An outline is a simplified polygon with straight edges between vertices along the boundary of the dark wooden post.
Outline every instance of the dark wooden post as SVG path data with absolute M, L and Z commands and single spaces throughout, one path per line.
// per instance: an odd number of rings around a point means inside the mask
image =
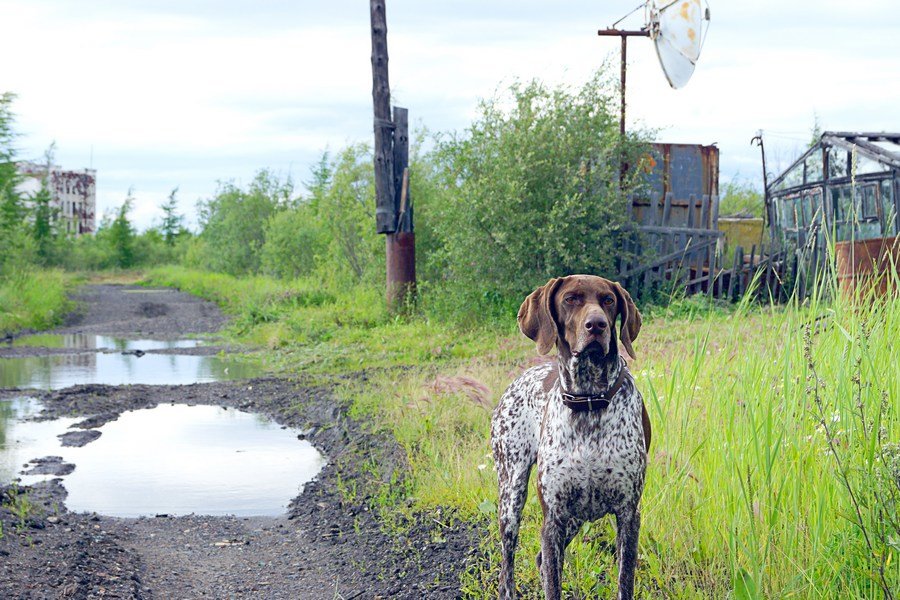
M 394 106 L 393 113 L 394 132 L 393 137 L 393 181 L 395 197 L 395 208 L 397 216 L 396 231 L 411 231 L 411 218 L 408 218 L 411 206 L 408 185 L 408 163 L 409 159 L 408 138 L 408 109 Z
M 393 163 L 394 173 L 393 181 L 397 202 L 396 232 L 386 235 L 387 297 L 388 306 L 393 310 L 402 309 L 408 301 L 414 297 L 416 281 L 415 262 L 415 238 L 413 230 L 412 203 L 409 191 L 408 146 L 408 109 L 394 106 L 394 129 Z
M 408 200 L 408 117 L 406 109 L 395 107 L 395 120 L 391 115 L 387 41 L 386 9 L 384 0 L 370 0 L 370 14 L 371 20 L 374 124 L 374 159 L 376 202 L 376 231 L 386 235 L 386 293 L 388 306 L 393 312 L 402 307 L 407 297 L 415 290 L 415 260 L 411 205 Z
M 393 233 L 396 228 L 396 212 L 393 179 L 393 124 L 390 111 L 390 90 L 388 72 L 387 31 L 384 0 L 370 0 L 372 51 L 371 59 L 373 76 L 374 138 L 374 158 L 376 201 L 376 227 L 378 233 Z

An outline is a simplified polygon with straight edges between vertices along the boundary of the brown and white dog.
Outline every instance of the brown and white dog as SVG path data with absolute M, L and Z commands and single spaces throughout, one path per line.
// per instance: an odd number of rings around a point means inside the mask
M 531 467 L 537 462 L 537 491 L 544 517 L 538 561 L 545 598 L 559 600 L 564 550 L 584 523 L 614 513 L 617 525 L 618 599 L 632 599 L 640 523 L 640 505 L 650 439 L 650 425 L 643 401 L 620 353 L 620 346 L 633 357 L 632 344 L 641 329 L 641 316 L 627 291 L 618 283 L 587 274 L 551 279 L 526 298 L 517 314 L 521 332 L 536 342 L 539 354 L 547 354 L 555 345 L 559 353 L 555 362 L 531 368 L 509 386 L 492 415 L 491 442 L 499 480 L 499 521 L 502 550 L 499 598 L 515 598 L 514 555 Z M 617 318 L 622 323 L 618 337 L 614 329 Z

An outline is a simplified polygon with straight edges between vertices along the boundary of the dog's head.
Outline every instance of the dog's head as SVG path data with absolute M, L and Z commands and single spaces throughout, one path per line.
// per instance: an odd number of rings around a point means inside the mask
M 566 277 L 553 279 L 530 294 L 520 307 L 517 318 L 521 332 L 536 342 L 539 354 L 546 354 L 556 345 L 563 357 L 585 357 L 602 359 L 618 353 L 617 338 L 614 328 L 617 317 L 621 319 L 619 339 L 630 357 L 636 356 L 631 344 L 638 336 L 641 326 L 641 316 L 628 292 L 619 284 L 600 277 L 588 275 L 574 275 Z

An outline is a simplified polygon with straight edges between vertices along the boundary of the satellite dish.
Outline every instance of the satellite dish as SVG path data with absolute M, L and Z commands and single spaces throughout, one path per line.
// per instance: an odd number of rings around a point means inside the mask
M 692 75 L 704 43 L 709 24 L 710 16 L 708 4 L 703 8 L 700 0 L 662 0 L 662 6 L 657 6 L 657 0 L 645 0 L 645 2 L 614 23 L 610 28 L 598 30 L 598 36 L 613 36 L 621 38 L 621 83 L 620 88 L 621 100 L 620 133 L 625 136 L 625 116 L 626 50 L 628 37 L 650 37 L 654 42 L 661 66 L 668 81 L 672 88 L 677 89 L 686 85 Z M 645 26 L 638 30 L 625 30 L 615 28 L 618 24 L 642 8 L 645 10 Z
M 660 8 L 654 0 L 648 3 L 649 11 L 648 23 L 650 36 L 654 42 L 663 72 L 672 88 L 678 89 L 686 85 L 692 75 L 703 45 L 706 32 L 703 27 L 705 20 L 707 30 L 710 17 L 708 5 L 705 9 L 701 6 L 701 0 L 678 0 L 665 2 Z

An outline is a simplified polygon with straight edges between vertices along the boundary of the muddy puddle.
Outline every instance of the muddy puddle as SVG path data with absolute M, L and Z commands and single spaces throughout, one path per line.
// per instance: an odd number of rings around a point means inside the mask
M 324 457 L 295 430 L 283 428 L 263 416 L 215 406 L 171 404 L 166 397 L 153 398 L 160 404 L 153 408 L 126 411 L 96 429 L 75 427 L 91 415 L 40 421 L 40 391 L 57 390 L 80 384 L 130 385 L 182 385 L 251 378 L 261 374 L 256 366 L 201 349 L 203 342 L 193 339 L 170 340 L 130 339 L 90 334 L 29 335 L 2 346 L 20 353 L 0 358 L 0 388 L 21 390 L 21 395 L 0 401 L 0 485 L 19 479 L 25 485 L 58 476 L 68 492 L 67 509 L 121 517 L 198 514 L 211 515 L 265 516 L 283 514 L 288 504 L 322 468 Z
M 178 350 L 194 349 L 202 346 L 199 340 L 167 340 L 129 339 L 98 335 L 67 334 L 25 336 L 6 346 L 14 348 L 32 348 L 36 351 L 27 355 L 0 358 L 0 388 L 55 390 L 79 384 L 96 384 L 115 385 L 138 384 L 159 385 L 166 384 L 177 385 L 249 378 L 259 375 L 259 370 L 250 364 L 215 355 L 178 354 Z M 55 350 L 44 354 L 39 353 L 43 348 Z M 60 348 L 72 352 L 59 352 Z
M 299 431 L 281 427 L 262 416 L 213 406 L 161 405 L 151 409 L 128 411 L 96 430 L 100 435 L 80 448 L 64 446 L 59 436 L 81 430 L 70 426 L 84 419 L 66 418 L 49 421 L 33 421 L 41 407 L 35 399 L 23 397 L 0 402 L 0 466 L 0 482 L 5 483 L 17 477 L 25 485 L 60 474 L 68 495 L 66 505 L 70 510 L 122 517 L 199 514 L 211 515 L 268 516 L 283 514 L 289 501 L 300 493 L 304 484 L 316 476 L 325 462 L 320 453 L 307 441 L 298 439 Z

